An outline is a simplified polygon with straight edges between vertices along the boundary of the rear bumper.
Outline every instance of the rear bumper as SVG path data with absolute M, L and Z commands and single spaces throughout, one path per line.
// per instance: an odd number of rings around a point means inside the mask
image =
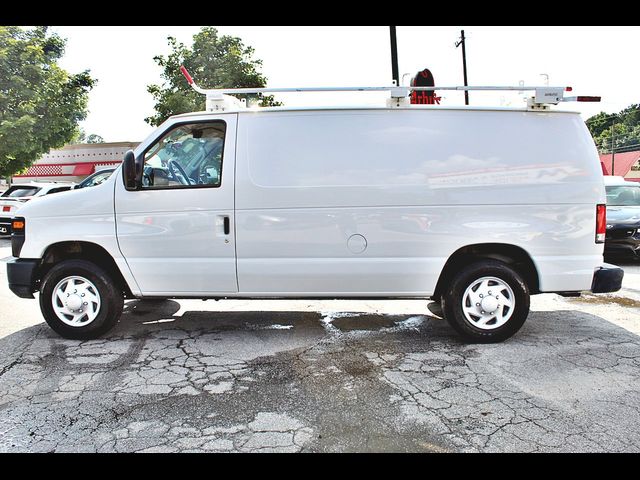
M 7 273 L 9 288 L 14 294 L 21 298 L 34 298 L 33 293 L 35 289 L 36 270 L 40 262 L 38 259 L 22 259 L 16 258 L 7 262 Z
M 605 263 L 594 272 L 591 290 L 594 293 L 602 293 L 615 292 L 620 290 L 622 285 L 622 280 L 624 276 L 624 270 L 612 264 Z

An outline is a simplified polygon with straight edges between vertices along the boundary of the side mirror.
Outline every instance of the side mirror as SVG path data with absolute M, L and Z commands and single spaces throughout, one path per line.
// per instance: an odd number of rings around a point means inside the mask
M 138 190 L 143 182 L 141 182 L 142 176 L 142 158 L 136 158 L 134 154 L 133 150 L 128 150 L 125 155 L 122 169 L 125 188 L 130 191 Z

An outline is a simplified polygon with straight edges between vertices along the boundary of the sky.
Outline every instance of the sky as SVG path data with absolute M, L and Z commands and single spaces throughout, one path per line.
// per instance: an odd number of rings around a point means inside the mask
M 560 107 L 581 112 L 584 119 L 601 111 L 615 113 L 633 103 L 640 103 L 640 62 L 635 61 L 640 27 L 439 26 L 435 27 L 397 26 L 399 71 L 406 84 L 411 76 L 426 67 L 432 71 L 437 86 L 463 85 L 461 48 L 454 47 L 461 29 L 465 29 L 468 77 L 469 85 L 517 85 L 521 80 L 527 85 L 544 85 L 547 80 L 550 86 L 573 86 L 573 95 L 597 95 L 602 97 L 602 103 L 564 103 Z M 59 64 L 73 74 L 88 69 L 98 82 L 89 95 L 89 116 L 80 124 L 87 134 L 98 134 L 109 142 L 143 140 L 154 129 L 143 120 L 154 113 L 152 96 L 145 90 L 147 85 L 161 82 L 161 70 L 152 59 L 155 55 L 170 53 L 166 36 L 173 36 L 188 45 L 201 27 L 195 26 L 59 26 L 50 28 L 67 39 L 65 54 Z M 269 87 L 357 86 L 376 86 L 392 84 L 389 26 L 289 27 L 219 26 L 220 34 L 236 36 L 255 49 L 254 58 L 263 60 L 262 72 L 267 78 Z M 315 105 L 384 105 L 386 93 L 336 92 L 332 93 L 279 94 L 275 97 L 290 106 Z M 470 105 L 523 106 L 524 102 L 518 93 L 492 93 L 470 92 Z M 464 95 L 460 92 L 441 92 L 441 105 L 464 105 Z

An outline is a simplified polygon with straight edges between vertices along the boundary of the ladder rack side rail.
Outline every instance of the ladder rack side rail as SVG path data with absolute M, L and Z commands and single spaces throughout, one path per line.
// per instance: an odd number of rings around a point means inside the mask
M 198 87 L 195 83 L 191 85 L 198 93 L 205 94 L 218 94 L 218 95 L 271 93 L 304 92 L 349 92 L 362 91 L 366 92 L 383 91 L 396 91 L 401 90 L 424 91 L 444 90 L 451 91 L 468 91 L 472 90 L 479 91 L 533 91 L 544 88 L 551 88 L 549 87 L 525 86 L 446 86 L 421 87 L 401 86 L 382 86 L 360 87 L 314 87 L 250 88 L 243 88 L 229 89 L 225 88 L 215 89 L 205 89 Z M 554 87 L 563 90 L 566 87 Z

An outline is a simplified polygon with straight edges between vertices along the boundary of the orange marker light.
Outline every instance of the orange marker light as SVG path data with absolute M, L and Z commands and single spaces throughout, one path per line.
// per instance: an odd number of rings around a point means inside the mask
M 12 230 L 14 231 L 19 230 L 23 230 L 25 227 L 25 225 L 24 221 L 20 220 L 14 220 L 12 223 Z

